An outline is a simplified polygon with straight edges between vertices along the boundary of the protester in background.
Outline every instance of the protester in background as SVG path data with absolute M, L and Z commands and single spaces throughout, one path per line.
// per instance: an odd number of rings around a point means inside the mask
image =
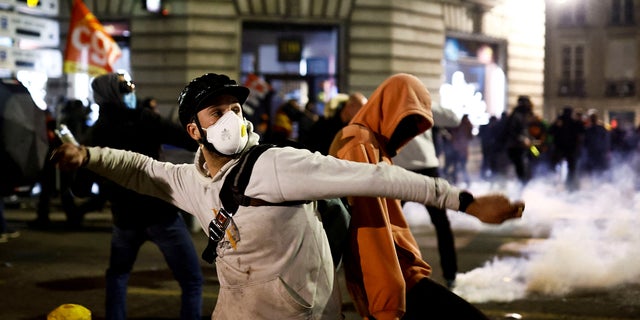
M 531 179 L 530 154 L 530 149 L 532 145 L 532 138 L 529 131 L 529 125 L 534 118 L 533 108 L 533 104 L 528 96 L 519 96 L 515 107 L 509 116 L 506 121 L 506 126 L 504 132 L 504 139 L 506 146 L 508 156 L 515 169 L 517 177 L 523 186 L 527 184 Z
M 493 114 L 489 119 L 488 123 L 479 126 L 478 135 L 480 139 L 482 160 L 481 159 L 480 173 L 481 179 L 490 180 L 493 174 L 493 168 L 496 160 L 494 151 L 497 146 L 496 130 L 498 122 L 498 118 Z
M 556 168 L 564 161 L 566 161 L 567 167 L 567 175 L 565 183 L 568 190 L 573 191 L 579 189 L 578 164 L 577 166 L 585 131 L 584 125 L 582 121 L 574 117 L 573 107 L 567 106 L 563 108 L 562 113 L 554 122 L 549 129 L 549 133 L 554 137 L 553 142 L 552 157 L 552 168 Z
M 84 136 L 87 132 L 89 128 L 87 124 L 90 111 L 81 100 L 75 99 L 68 99 L 60 111 L 58 123 L 66 125 L 78 141 L 84 141 Z
M 492 157 L 494 160 L 491 165 L 492 176 L 491 181 L 491 188 L 493 189 L 504 190 L 508 179 L 509 171 L 511 167 L 511 162 L 507 154 L 506 141 L 507 138 L 505 133 L 509 116 L 508 111 L 503 111 L 494 128 L 496 142 L 493 149 L 493 155 Z
M 529 134 L 531 138 L 531 145 L 529 149 L 529 155 L 531 172 L 532 178 L 545 175 L 551 171 L 551 157 L 550 146 L 551 140 L 548 133 L 549 129 L 549 125 L 538 115 L 535 112 L 529 125 Z
M 444 169 L 447 179 L 454 184 L 458 183 L 458 176 L 461 176 L 467 187 L 469 187 L 471 182 L 469 174 L 468 175 L 467 165 L 469 154 L 469 145 L 473 137 L 473 126 L 469 119 L 468 115 L 465 114 L 461 119 L 459 125 L 451 128 L 446 128 L 450 136 L 449 140 L 447 141 L 448 147 L 448 152 L 446 158 L 445 169 Z
M 181 319 L 200 319 L 202 306 L 202 286 L 203 278 L 197 254 L 189 232 L 177 208 L 159 199 L 139 194 L 105 180 L 100 183 L 103 192 L 111 204 L 113 219 L 113 228 L 109 266 L 106 273 L 106 319 L 126 319 L 126 302 L 127 284 L 140 247 L 147 241 L 153 242 L 160 250 L 182 290 L 182 306 L 180 312 Z M 134 93 L 134 85 L 114 72 L 94 78 L 92 86 L 95 101 L 100 107 L 100 117 L 93 127 L 90 136 L 90 144 L 97 146 L 119 148 L 139 152 L 158 160 L 161 144 L 168 144 L 195 151 L 197 146 L 185 133 L 179 125 L 164 119 L 150 108 L 132 108 L 125 104 L 124 96 Z
M 270 136 L 266 142 L 272 143 L 280 146 L 297 145 L 297 134 L 298 134 L 295 123 L 301 118 L 304 117 L 304 113 L 301 109 L 299 103 L 294 99 L 290 99 L 278 107 L 274 117 L 274 122 L 271 128 Z
M 66 218 L 65 227 L 74 229 L 82 227 L 83 213 L 80 211 L 89 207 L 93 209 L 99 208 L 99 205 L 93 205 L 95 200 L 91 198 L 79 206 L 76 202 L 76 196 L 74 192 L 79 194 L 79 184 L 74 182 L 78 179 L 73 173 L 65 172 L 60 172 L 56 169 L 55 164 L 50 159 L 50 155 L 61 143 L 55 132 L 58 128 L 58 122 L 50 111 L 45 110 L 46 124 L 49 147 L 43 168 L 40 173 L 39 182 L 41 187 L 36 208 L 36 218 L 28 222 L 27 227 L 35 229 L 49 229 L 52 225 L 50 218 L 50 214 L 52 202 L 52 198 L 57 195 L 60 199 L 61 205 Z M 65 114 L 60 118 L 71 123 L 71 127 L 66 126 L 70 133 L 76 140 L 80 137 L 84 137 L 86 128 L 82 119 L 86 119 L 82 115 L 87 114 L 81 109 L 85 107 L 80 100 L 68 100 L 66 106 L 74 106 L 65 108 L 70 114 Z M 57 179 L 59 182 L 59 187 L 57 184 Z
M 589 115 L 589 120 L 585 132 L 583 148 L 584 146 L 584 166 L 586 173 L 596 177 L 600 177 L 609 169 L 611 152 L 611 147 L 610 134 L 598 117 L 597 113 L 594 112 Z
M 303 113 L 297 121 L 298 125 L 298 137 L 297 141 L 303 146 L 307 144 L 312 135 L 311 130 L 313 126 L 319 119 L 319 115 L 315 112 L 316 104 L 310 100 L 304 107 Z
M 406 169 L 434 178 L 440 177 L 439 170 L 439 160 L 436 154 L 435 146 L 433 142 L 432 129 L 430 129 L 410 140 L 407 144 L 393 159 L 394 163 Z M 453 287 L 458 269 L 454 238 L 446 210 L 432 206 L 425 206 L 436 231 L 439 255 L 444 279 L 448 288 Z M 457 127 L 460 123 L 460 119 L 452 110 L 444 108 L 436 104 L 432 104 L 433 122 L 439 126 L 450 127 Z
M 355 92 L 349 95 L 343 94 L 336 95 L 326 106 L 324 116 L 317 121 L 310 130 L 310 135 L 305 146 L 312 151 L 318 151 L 324 155 L 328 155 L 330 146 L 337 132 L 349 123 L 352 118 L 367 101 L 367 99 L 361 92 Z
M 443 180 L 426 177 L 386 163 L 375 165 L 342 160 L 301 149 L 288 147 L 268 149 L 255 161 L 253 171 L 260 173 L 250 175 L 245 195 L 274 205 L 241 205 L 235 214 L 230 214 L 223 208 L 219 193 L 229 171 L 239 164 L 238 157 L 258 143 L 259 137 L 252 131 L 252 124 L 244 119 L 241 106 L 250 91 L 224 75 L 210 73 L 195 79 L 184 88 L 179 99 L 179 112 L 181 122 L 191 137 L 201 145 L 193 165 L 160 162 L 141 154 L 117 149 L 79 146 L 64 144 L 55 152 L 61 168 L 69 170 L 82 166 L 133 190 L 165 200 L 196 216 L 211 241 L 203 257 L 215 258 L 220 289 L 212 319 L 342 319 L 340 300 L 330 248 L 314 202 L 299 204 L 303 201 L 351 196 L 396 198 L 464 211 L 487 223 L 498 223 L 521 216 L 524 204 L 512 203 L 502 195 L 474 196 L 449 185 Z M 401 317 L 404 309 L 404 283 L 401 276 L 391 272 L 382 273 L 378 279 L 399 278 L 401 283 L 388 289 L 393 295 L 389 299 L 402 305 L 393 305 L 390 313 L 375 313 L 378 319 Z M 421 95 L 411 105 L 421 104 L 425 109 L 418 114 L 424 120 L 420 126 L 407 126 L 409 130 L 419 128 L 417 133 L 429 129 L 430 123 L 429 98 Z M 391 241 L 372 248 L 373 253 L 394 247 Z M 452 294 L 442 286 L 445 295 L 433 297 L 446 301 Z M 420 275 L 428 276 L 429 268 L 425 265 Z M 383 266 L 383 260 L 370 263 Z M 440 304 L 435 299 L 429 308 Z M 418 249 L 413 240 L 412 252 Z M 456 305 L 453 311 L 453 317 L 459 309 Z M 441 307 L 452 307 L 445 302 Z M 296 201 L 296 205 L 285 202 Z
M 155 112 L 155 113 L 159 113 L 157 100 L 153 97 L 148 97 L 143 100 L 142 101 L 140 105 L 141 108 L 145 108 Z
M 429 278 L 432 269 L 422 258 L 417 244 L 403 215 L 400 201 L 389 197 L 374 198 L 364 195 L 348 196 L 351 215 L 348 244 L 344 256 L 345 275 L 349 292 L 358 312 L 368 319 L 488 319 L 478 309 Z M 407 74 L 397 74 L 388 78 L 376 89 L 367 102 L 347 125 L 336 136 L 330 148 L 330 154 L 338 158 L 355 162 L 372 163 L 382 167 L 392 163 L 391 158 L 412 139 L 433 126 L 430 94 L 417 77 Z M 427 204 L 467 212 L 485 222 L 492 221 L 476 214 L 472 204 L 480 198 L 473 200 L 470 207 L 465 206 L 467 194 L 448 184 L 446 180 L 418 175 L 430 181 L 432 196 L 457 194 L 460 207 L 445 205 L 446 202 L 421 202 Z M 497 213 L 501 211 L 499 201 L 495 202 L 489 198 Z M 388 189 L 395 189 L 402 184 L 387 184 Z M 347 171 L 343 171 L 332 175 L 344 176 Z M 388 174 L 380 172 L 376 175 L 384 176 Z
M 50 227 L 51 221 L 49 216 L 51 203 L 51 199 L 56 192 L 56 188 L 57 170 L 54 163 L 50 160 L 50 155 L 61 142 L 56 136 L 55 131 L 57 127 L 57 122 L 50 110 L 45 110 L 45 117 L 49 147 L 46 159 L 39 178 L 40 190 L 36 212 L 36 219 L 27 223 L 29 228 L 42 229 L 46 229 Z M 60 196 L 68 224 L 73 225 L 77 220 L 75 209 L 73 202 L 73 196 L 68 188 L 70 184 L 71 175 L 63 172 L 60 176 Z

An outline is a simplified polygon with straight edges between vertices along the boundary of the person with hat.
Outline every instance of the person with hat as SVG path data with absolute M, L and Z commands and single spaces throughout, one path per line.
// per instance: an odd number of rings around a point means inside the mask
M 180 318 L 184 320 L 189 319 L 200 320 L 202 311 L 202 293 L 203 277 L 198 256 L 189 231 L 178 208 L 160 199 L 138 193 L 115 184 L 105 179 L 100 179 L 100 192 L 110 202 L 113 221 L 109 266 L 106 272 L 106 319 L 126 319 L 127 309 L 126 298 L 127 284 L 139 250 L 145 242 L 150 241 L 160 249 L 173 275 L 181 287 L 181 303 Z M 134 84 L 118 73 L 109 73 L 95 78 L 91 84 L 95 101 L 100 107 L 99 118 L 89 132 L 88 139 L 90 145 L 123 149 L 138 152 L 154 159 L 159 159 L 162 144 L 167 144 L 193 151 L 197 150 L 197 145 L 182 129 L 180 125 L 162 117 L 151 109 L 134 107 L 135 95 Z
M 170 164 L 133 152 L 124 150 L 63 144 L 54 155 L 60 169 L 71 170 L 83 167 L 135 191 L 165 200 L 194 215 L 207 235 L 217 241 L 205 251 L 207 257 L 214 257 L 220 287 L 211 319 L 343 319 L 340 299 L 331 252 L 314 200 L 351 196 L 384 197 L 396 198 L 465 211 L 485 222 L 498 223 L 521 216 L 524 203 L 511 201 L 503 195 L 475 196 L 450 185 L 444 180 L 431 178 L 383 163 L 377 165 L 347 161 L 292 147 L 272 147 L 263 152 L 255 162 L 244 195 L 272 205 L 256 205 L 244 203 L 231 213 L 223 206 L 220 193 L 227 176 L 239 163 L 240 156 L 258 144 L 259 138 L 253 131 L 253 125 L 243 118 L 242 107 L 250 91 L 225 75 L 209 73 L 192 80 L 182 91 L 178 100 L 180 121 L 190 136 L 200 144 L 193 164 Z

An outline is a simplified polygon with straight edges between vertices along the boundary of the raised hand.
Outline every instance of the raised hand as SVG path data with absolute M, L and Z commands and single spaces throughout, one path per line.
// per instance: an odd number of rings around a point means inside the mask
M 51 156 L 51 160 L 55 162 L 60 169 L 63 170 L 68 171 L 77 169 L 86 164 L 88 160 L 88 152 L 85 146 L 78 146 L 71 143 L 63 143 L 62 145 L 55 149 Z
M 476 217 L 483 222 L 493 224 L 500 224 L 507 220 L 521 217 L 525 207 L 524 202 L 520 201 L 511 202 L 506 196 L 499 194 L 490 194 L 492 195 L 474 196 L 474 200 L 469 204 L 465 211 L 467 213 Z

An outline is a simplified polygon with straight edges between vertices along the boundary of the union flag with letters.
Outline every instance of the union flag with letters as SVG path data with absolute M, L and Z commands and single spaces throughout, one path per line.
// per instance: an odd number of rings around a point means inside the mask
M 120 47 L 108 33 L 97 19 L 88 9 L 85 5 L 82 0 L 74 0 L 67 39 L 64 61 L 64 73 L 87 73 L 92 77 L 107 73 L 112 72 L 114 63 L 119 59 L 122 54 Z

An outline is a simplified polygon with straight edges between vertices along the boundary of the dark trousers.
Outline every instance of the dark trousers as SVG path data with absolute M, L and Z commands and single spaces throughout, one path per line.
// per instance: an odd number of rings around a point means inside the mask
M 531 179 L 531 172 L 529 160 L 529 150 L 525 148 L 508 148 L 507 150 L 508 156 L 515 168 L 516 174 L 518 178 L 523 185 L 528 183 Z
M 43 223 L 50 223 L 49 213 L 50 213 L 51 200 L 56 192 L 56 176 L 58 171 L 60 175 L 60 193 L 61 203 L 68 222 L 78 220 L 73 194 L 71 192 L 70 188 L 73 178 L 73 173 L 64 171 L 59 171 L 56 169 L 54 162 L 47 160 L 41 172 L 41 177 L 40 181 L 41 189 L 36 211 L 37 215 L 36 221 Z M 54 150 L 52 145 L 48 154 L 47 159 L 49 159 L 51 152 Z
M 563 160 L 567 162 L 567 175 L 565 184 L 566 184 L 567 189 L 572 191 L 577 190 L 579 186 L 578 167 L 577 165 L 578 161 L 578 150 L 573 150 L 555 149 L 552 160 L 554 170 Z
M 450 224 L 445 209 L 429 206 L 425 206 L 436 231 L 438 248 L 441 267 L 443 271 L 443 277 L 449 282 L 455 280 L 457 272 L 457 258 L 455 249 L 454 238 Z M 431 177 L 439 177 L 439 168 L 435 167 L 416 170 L 413 171 L 420 174 Z
M 462 298 L 458 296 L 429 278 L 423 278 L 407 293 L 406 304 L 406 312 L 402 319 L 405 320 L 417 320 L 430 319 L 437 320 L 441 319 L 446 320 L 456 319 L 473 320 L 479 319 L 488 320 L 489 318 L 483 314 L 480 310 Z
M 106 319 L 113 320 L 125 320 L 127 307 L 126 302 L 128 280 L 140 248 L 146 241 L 151 241 L 158 246 L 172 272 L 174 277 L 179 283 L 181 290 L 181 301 L 180 320 L 201 320 L 203 276 L 196 251 L 190 235 L 182 218 L 176 212 L 176 218 L 171 222 L 154 225 L 143 229 L 123 229 L 114 225 L 111 243 L 111 251 L 109 265 L 106 274 Z

